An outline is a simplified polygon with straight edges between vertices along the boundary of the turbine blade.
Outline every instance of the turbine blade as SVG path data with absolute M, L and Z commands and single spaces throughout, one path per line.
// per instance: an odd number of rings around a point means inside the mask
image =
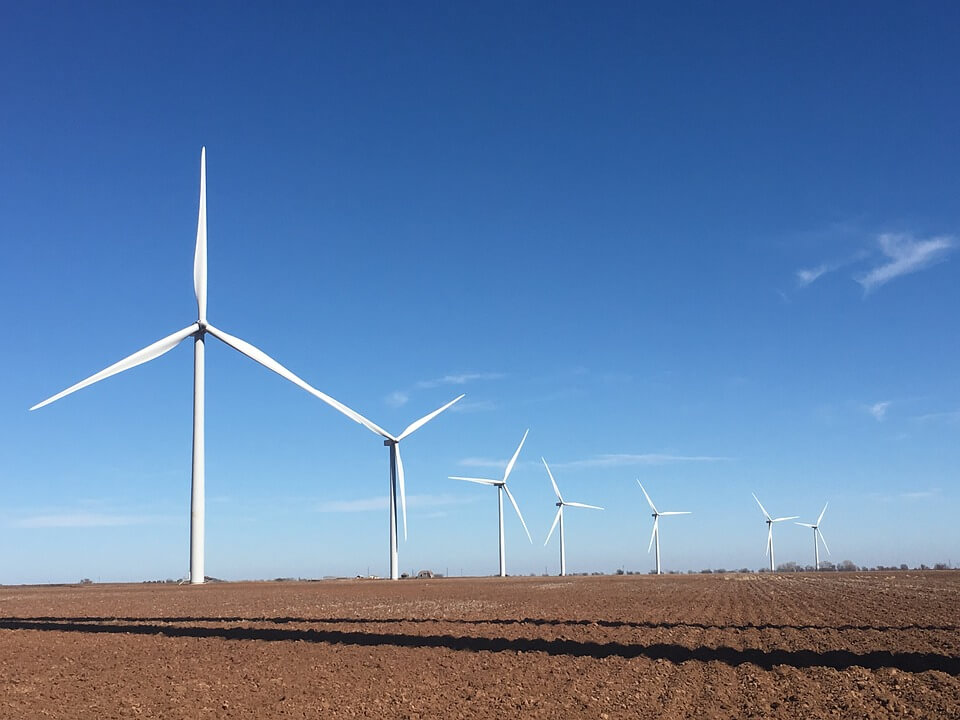
M 828 546 L 822 533 L 818 528 L 816 532 L 825 549 L 827 550 L 828 554 L 831 554 Z
M 677 515 L 692 514 L 692 511 L 666 511 L 658 513 L 660 516 Z
M 532 538 L 523 518 L 518 505 L 514 497 L 507 486 L 505 484 L 503 488 L 512 504 L 522 524 L 530 542 L 532 545 Z
M 448 476 L 448 480 L 449 479 L 472 482 L 475 483 L 486 485 L 496 486 L 500 484 L 500 481 L 486 479 L 466 477 L 456 476 Z
M 295 384 L 339 411 L 351 419 L 366 427 L 373 432 L 387 439 L 395 439 L 390 434 L 358 413 L 339 402 L 333 398 L 318 390 L 260 350 L 249 343 L 207 324 L 207 330 L 213 335 L 226 344 Z
M 396 439 L 400 441 L 414 432 L 435 417 L 463 398 L 466 394 L 462 394 L 436 410 L 416 421 L 407 427 Z
M 202 147 L 201 155 L 200 194 L 194 268 L 194 278 L 195 292 L 198 308 L 198 322 L 206 322 L 207 292 L 207 223 L 206 200 L 205 155 L 205 147 Z
M 529 429 L 527 429 L 518 447 L 507 466 L 503 477 L 503 481 L 506 482 L 514 466 L 528 434 Z
M 772 519 L 772 522 L 777 523 L 775 522 L 780 522 L 790 520 L 794 520 L 800 516 L 790 516 L 788 517 L 784 517 Z
M 544 458 L 542 457 L 541 459 L 546 469 L 554 490 L 559 500 L 563 503 L 563 500 L 557 485 L 551 471 Z
M 819 516 L 817 520 L 817 526 L 819 526 L 821 522 L 826 510 L 829 503 L 825 503 L 824 507 Z
M 816 527 L 816 526 L 812 524 L 799 522 L 795 522 L 795 524 L 813 529 L 817 528 Z
M 81 381 L 33 406 L 30 410 L 38 409 L 74 392 L 111 376 L 145 363 L 162 355 L 174 348 L 185 339 L 195 334 L 199 329 L 199 325 L 195 323 L 156 342 L 111 365 L 103 370 Z
M 751 493 L 762 511 L 764 515 L 767 519 L 771 519 L 771 517 L 767 512 L 764 507 L 755 494 Z
M 645 489 L 641 482 L 637 478 L 637 482 L 641 489 L 649 505 L 654 512 L 654 513 L 658 513 L 657 509 Z
M 404 472 L 400 452 L 400 446 L 398 441 L 395 446 L 397 470 L 397 476 L 400 493 L 404 532 L 404 540 L 407 541 L 407 518 L 405 494 Z
M 655 537 L 657 533 L 658 527 L 658 517 L 656 517 L 654 522 L 649 544 L 648 545 L 648 553 L 651 551 Z
M 563 505 L 570 506 L 591 509 L 603 510 L 604 508 L 587 504 L 575 502 L 570 502 L 564 501 Z
M 562 506 L 560 506 L 554 520 L 544 544 L 545 546 L 548 542 L 560 518 L 562 511 Z

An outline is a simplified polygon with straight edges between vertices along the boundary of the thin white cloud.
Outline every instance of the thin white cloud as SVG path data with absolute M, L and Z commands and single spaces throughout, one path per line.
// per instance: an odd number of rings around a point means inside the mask
M 931 488 L 933 489 L 901 493 L 899 497 L 910 500 L 924 499 L 933 497 L 939 494 L 939 488 Z
M 814 282 L 823 275 L 836 269 L 836 266 L 832 266 L 827 264 L 822 264 L 814 268 L 796 270 L 797 283 L 799 287 L 806 287 Z
M 921 270 L 943 260 L 955 246 L 954 237 L 945 235 L 937 236 L 924 240 L 915 239 L 911 234 L 903 234 L 883 233 L 877 239 L 881 251 L 886 257 L 888 261 L 855 278 L 863 287 L 865 293 L 869 293 L 875 289 L 898 277 Z
M 376 511 L 388 509 L 388 496 L 376 496 L 352 500 L 325 501 L 318 504 L 316 508 L 317 512 L 346 513 Z M 448 494 L 441 494 L 433 495 L 426 494 L 422 495 L 407 495 L 407 507 L 411 509 L 437 507 L 470 503 L 475 501 L 473 497 L 464 497 Z
M 654 453 L 644 454 L 603 454 L 584 459 L 564 462 L 551 462 L 550 467 L 567 469 L 586 468 L 615 467 L 644 465 L 651 466 L 684 463 L 732 461 L 733 458 L 721 456 L 690 456 Z M 477 457 L 468 457 L 460 460 L 458 464 L 463 467 L 502 470 L 506 467 L 508 460 Z M 540 461 L 528 461 L 520 464 L 541 465 Z
M 505 377 L 505 373 L 495 372 L 467 372 L 447 374 L 441 377 L 428 380 L 422 380 L 415 383 L 412 390 L 396 390 L 388 394 L 384 399 L 385 403 L 392 407 L 401 407 L 407 403 L 414 390 L 431 389 L 446 386 L 460 386 L 476 381 L 496 380 Z M 465 410 L 462 405 L 457 411 L 462 412 L 469 412 L 469 409 Z M 493 409 L 489 408 L 473 407 L 474 410 L 485 409 Z
M 564 468 L 599 468 L 644 465 L 651 466 L 684 463 L 725 462 L 733 459 L 729 457 L 717 456 L 690 456 L 655 453 L 635 454 L 627 454 L 603 454 L 585 459 L 565 462 L 555 463 L 553 467 Z
M 460 460 L 457 464 L 463 467 L 484 468 L 490 468 L 502 470 L 506 467 L 508 460 L 506 459 L 501 460 L 477 457 L 468 457 Z
M 468 413 L 490 411 L 494 410 L 498 407 L 492 400 L 482 400 L 481 401 L 469 402 L 460 402 L 450 408 L 451 412 Z
M 23 528 L 79 528 L 112 527 L 151 524 L 168 521 L 168 517 L 153 515 L 137 515 L 98 513 L 81 511 L 75 512 L 40 514 L 20 518 L 12 522 L 14 527 Z
M 470 373 L 449 374 L 442 377 L 430 380 L 420 381 L 415 384 L 418 389 L 427 389 L 450 385 L 463 385 L 473 381 L 484 380 L 495 380 L 504 378 L 504 373 L 494 372 L 468 372 Z
M 393 391 L 385 397 L 385 402 L 392 407 L 400 407 L 407 403 L 409 399 L 408 393 L 400 391 Z
M 950 423 L 960 421 L 960 410 L 950 411 L 929 413 L 913 417 L 913 420 L 917 422 L 935 422 L 940 421 Z
M 887 411 L 891 404 L 890 400 L 876 403 L 867 407 L 868 412 L 879 422 L 882 422 L 885 418 Z

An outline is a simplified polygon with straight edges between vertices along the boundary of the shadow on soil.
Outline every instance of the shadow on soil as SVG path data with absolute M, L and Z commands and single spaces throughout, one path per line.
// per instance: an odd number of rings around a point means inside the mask
M 606 643 L 559 639 L 521 638 L 486 638 L 482 637 L 304 629 L 162 625 L 155 622 L 318 622 L 317 620 L 232 618 L 0 618 L 0 629 L 99 634 L 122 634 L 236 640 L 273 641 L 296 641 L 372 647 L 438 648 L 474 652 L 540 652 L 548 654 L 601 659 L 611 657 L 665 660 L 675 663 L 691 661 L 724 663 L 733 666 L 752 664 L 768 670 L 781 664 L 797 668 L 826 667 L 843 670 L 853 667 L 872 669 L 891 668 L 906 672 L 938 671 L 960 676 L 960 658 L 930 653 L 877 651 L 865 653 L 837 650 L 819 652 L 810 650 L 771 650 L 697 647 L 693 648 L 664 643 L 642 644 Z M 318 621 L 356 623 L 359 619 L 331 620 Z M 507 621 L 459 621 L 493 623 Z

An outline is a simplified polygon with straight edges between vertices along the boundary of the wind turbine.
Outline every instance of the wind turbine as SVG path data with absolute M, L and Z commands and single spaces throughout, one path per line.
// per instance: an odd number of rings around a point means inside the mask
M 363 416 L 329 397 L 314 390 L 313 393 L 355 421 L 363 425 L 376 434 L 384 438 L 384 446 L 390 447 L 389 494 L 390 542 L 390 576 L 392 580 L 399 580 L 397 520 L 397 490 L 399 484 L 400 502 L 403 517 L 404 537 L 407 538 L 407 528 L 406 507 L 403 466 L 399 450 L 399 443 L 428 422 L 463 398 L 466 394 L 462 394 L 436 410 L 410 424 L 405 430 L 398 435 L 394 436 Z
M 205 163 L 205 148 L 201 149 L 199 214 L 194 262 L 194 286 L 198 311 L 197 320 L 190 325 L 154 343 L 30 408 L 35 410 L 94 383 L 162 356 L 191 336 L 194 342 L 193 450 L 192 455 L 190 545 L 190 583 L 197 584 L 204 583 L 204 531 L 205 509 L 204 477 L 205 461 L 204 425 L 205 351 L 205 336 L 209 334 L 304 389 L 336 407 L 338 403 L 311 386 L 254 346 L 207 323 L 207 229 Z
M 652 516 L 654 519 L 653 529 L 650 542 L 648 546 L 648 553 L 656 540 L 656 574 L 661 574 L 660 544 L 659 535 L 659 516 L 665 516 L 691 514 L 691 511 L 666 511 L 662 512 L 658 511 L 639 479 L 636 480 L 653 512 Z
M 829 554 L 831 553 L 819 528 L 823 517 L 827 508 L 828 503 L 825 503 L 824 507 L 819 516 L 815 524 L 803 523 L 797 522 L 795 524 L 807 527 L 813 529 L 814 533 L 815 561 L 815 570 L 819 571 L 819 554 L 818 537 Z
M 517 449 L 506 467 L 502 480 L 453 476 L 449 476 L 450 479 L 472 482 L 485 485 L 495 486 L 498 492 L 499 538 L 499 577 L 506 577 L 504 527 L 503 514 L 503 497 L 504 491 L 512 503 L 528 537 L 532 544 L 532 539 L 515 499 L 506 484 L 508 478 L 513 468 L 529 432 L 527 429 Z
M 544 544 L 546 546 L 559 521 L 560 571 L 559 576 L 566 576 L 566 571 L 563 517 L 563 507 L 568 506 L 592 509 L 603 510 L 602 507 L 595 506 L 576 502 L 564 501 L 553 476 L 544 458 L 541 458 L 549 476 L 554 490 L 558 498 L 556 505 L 559 508 Z
M 772 529 L 774 523 L 790 520 L 794 520 L 800 516 L 795 516 L 776 518 L 771 518 L 755 494 L 751 493 L 765 516 L 768 527 L 768 531 L 767 546 L 765 554 L 769 554 L 770 562 L 770 571 L 774 573 L 775 569 L 774 551 Z

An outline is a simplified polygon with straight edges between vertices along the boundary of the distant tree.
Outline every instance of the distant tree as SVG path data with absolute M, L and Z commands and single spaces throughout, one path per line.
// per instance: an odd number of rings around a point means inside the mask
M 948 565 L 947 564 L 942 562 L 939 562 L 934 565 L 934 570 L 945 570 L 950 569 Z
M 923 564 L 920 565 L 920 570 L 924 571 L 930 569 L 927 565 Z
M 749 568 L 743 567 L 745 568 L 741 568 L 737 571 L 738 573 L 747 574 L 752 572 L 753 571 Z
M 900 570 L 903 571 L 908 571 L 909 569 L 908 565 L 904 563 L 903 562 L 900 566 Z
M 836 565 L 829 561 L 821 561 L 820 566 L 820 571 L 832 571 L 836 570 Z
M 618 568 L 616 571 L 616 575 L 621 576 L 619 575 L 624 575 L 625 573 L 623 568 Z
M 837 570 L 842 571 L 856 571 L 857 567 L 852 561 L 848 560 L 844 560 L 837 565 Z
M 93 584 L 93 581 L 89 578 L 84 578 L 79 581 L 80 586 L 81 585 L 89 585 Z
M 787 562 L 777 566 L 777 572 L 797 572 L 798 568 L 797 563 L 792 561 Z
M 703 574 L 712 574 L 713 572 L 711 569 L 707 568 L 708 569 L 703 569 L 700 571 L 702 575 Z
M 723 568 L 719 568 L 713 571 L 718 574 L 723 574 L 727 572 L 727 570 Z

